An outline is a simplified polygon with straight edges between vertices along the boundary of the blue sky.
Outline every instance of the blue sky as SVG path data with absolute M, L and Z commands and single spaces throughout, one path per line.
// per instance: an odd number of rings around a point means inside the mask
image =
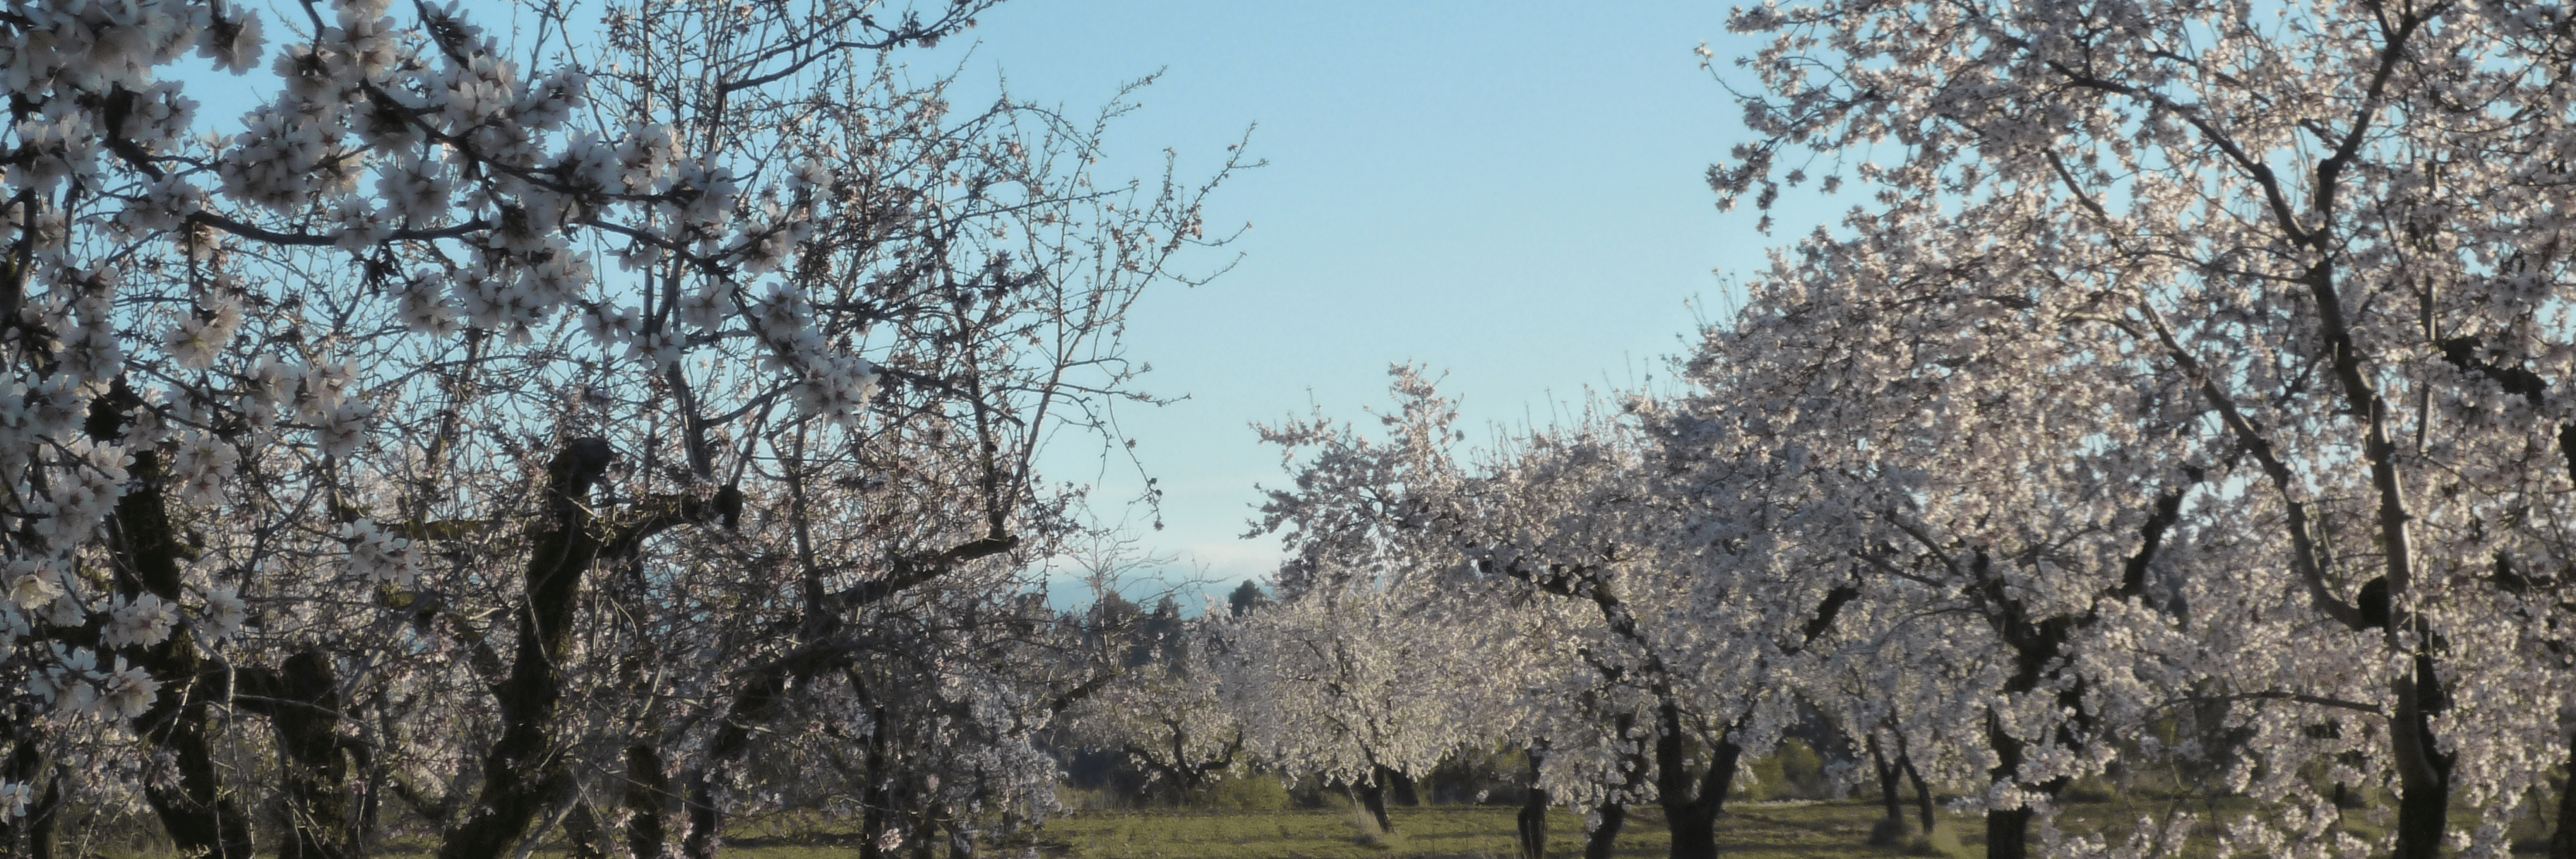
M 1259 445 L 1250 424 L 1321 409 L 1348 420 L 1384 403 L 1388 364 L 1413 361 L 1445 374 L 1473 443 L 1493 425 L 1547 424 L 1553 405 L 1660 376 L 1699 316 L 1716 317 L 1727 304 L 1716 269 L 1746 273 L 1762 264 L 1764 247 L 1814 226 L 1823 209 L 1789 213 L 1771 238 L 1756 232 L 1752 213 L 1718 213 L 1701 173 L 1743 136 L 1737 109 L 1692 53 L 1705 40 L 1723 61 L 1750 48 L 1724 32 L 1724 3 L 1332 2 L 1254 3 L 1147 0 L 1014 0 L 982 16 L 963 70 L 959 102 L 1003 74 L 1015 95 L 1087 113 L 1124 81 L 1164 70 L 1137 112 L 1112 130 L 1110 167 L 1150 174 L 1166 146 L 1179 151 L 1184 175 L 1209 169 L 1252 123 L 1252 152 L 1270 162 L 1222 189 L 1211 207 L 1210 229 L 1249 222 L 1239 267 L 1207 287 L 1148 295 L 1131 330 L 1132 354 L 1153 364 L 1147 388 L 1190 399 L 1161 409 L 1124 409 L 1118 418 L 1165 492 L 1163 532 L 1141 534 L 1143 544 L 1226 581 L 1263 574 L 1278 555 L 1276 538 L 1242 541 L 1261 483 L 1284 484 L 1277 451 Z M 1048 462 L 1060 479 L 1100 475 L 1093 446 L 1062 444 Z M 968 48 L 954 43 L 913 61 L 925 71 L 947 68 Z M 1109 467 L 1102 501 L 1133 494 L 1134 481 Z

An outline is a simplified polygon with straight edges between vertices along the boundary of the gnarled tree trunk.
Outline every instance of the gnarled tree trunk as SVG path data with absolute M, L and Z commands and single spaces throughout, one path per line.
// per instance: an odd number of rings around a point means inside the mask
M 550 464 L 546 523 L 533 537 L 524 576 L 525 600 L 519 609 L 516 654 L 508 675 L 495 690 L 502 724 L 501 737 L 484 757 L 482 787 L 465 820 L 445 832 L 439 859 L 497 859 L 526 838 L 534 821 L 564 793 L 565 763 L 556 753 L 556 712 L 564 690 L 559 668 L 570 654 L 573 621 L 583 577 L 604 547 L 588 502 L 590 487 L 606 473 L 613 451 L 603 439 L 582 439 L 568 443 Z

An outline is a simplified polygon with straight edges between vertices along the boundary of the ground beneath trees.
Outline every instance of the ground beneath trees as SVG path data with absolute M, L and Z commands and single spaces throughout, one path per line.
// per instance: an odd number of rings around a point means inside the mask
M 1260 812 L 1139 811 L 1075 813 L 1054 819 L 1036 836 L 1036 846 L 1047 859 L 1410 859 L 1515 859 L 1514 807 L 1448 806 L 1392 809 L 1399 837 L 1380 840 L 1362 836 L 1362 818 L 1343 810 Z M 1890 848 L 1866 844 L 1883 811 L 1874 801 L 1731 802 L 1717 832 L 1722 859 L 1828 859 L 1917 856 L 1975 859 L 1983 855 L 1984 818 L 1941 812 L 1937 836 Z M 2246 799 L 2148 791 L 2068 802 L 2061 824 L 2068 833 L 2091 833 L 2117 844 L 2141 821 L 2162 820 L 2177 812 L 2199 816 L 2201 823 L 2191 838 L 2166 854 L 2177 859 L 2204 859 L 2214 854 L 2214 827 L 2248 814 L 2266 814 L 2265 807 Z M 1616 844 L 1618 856 L 1661 859 L 1670 844 L 1658 809 L 1634 811 Z M 1550 857 L 1580 859 L 1584 828 L 1580 815 L 1558 809 L 1550 814 Z M 2389 802 L 2345 812 L 2343 829 L 2367 843 L 2383 837 Z M 2541 817 L 2525 816 L 2508 831 L 2516 854 L 2544 852 L 2548 828 Z M 2466 808 L 2455 810 L 2453 828 L 2466 833 L 2479 824 Z M 824 854 L 745 854 L 745 859 L 824 859 Z M 989 856 L 1018 856 L 1022 847 L 988 852 Z
M 1357 817 L 1345 811 L 1227 812 L 1086 812 L 1051 820 L 1037 839 L 1044 855 L 1069 859 L 1403 859 L 1438 857 L 1513 859 L 1515 808 L 1458 806 L 1392 809 L 1399 836 L 1374 842 L 1363 837 Z M 1868 847 L 1865 842 L 1881 811 L 1878 806 L 1860 802 L 1733 803 L 1718 829 L 1721 855 L 1733 859 L 1822 859 L 1826 857 L 1880 857 L 1906 855 L 1904 849 Z M 1617 856 L 1663 857 L 1670 842 L 1658 811 L 1640 808 L 1616 842 Z M 1581 857 L 1585 825 L 1581 816 L 1560 809 L 1550 813 L 1550 857 Z M 1942 823 L 1961 838 L 1940 843 L 1974 856 L 1982 852 L 1981 822 L 1945 814 Z
M 1057 816 L 1036 833 L 982 849 L 987 859 L 1023 859 L 1031 850 L 1048 859 L 1518 859 L 1513 832 L 1516 808 L 1499 806 L 1439 806 L 1391 809 L 1399 834 L 1391 839 L 1363 835 L 1363 818 L 1346 810 L 1246 811 L 1084 811 Z M 1717 830 L 1722 859 L 1855 859 L 1912 856 L 1976 859 L 1983 854 L 1983 818 L 1942 812 L 1938 836 L 1890 848 L 1865 843 L 1883 811 L 1878 804 L 1856 800 L 1731 803 Z M 2238 799 L 2147 792 L 2069 803 L 2062 823 L 2068 831 L 2124 838 L 2137 821 L 2181 811 L 2202 815 L 2202 831 L 2170 855 L 2177 859 L 2206 859 L 2211 853 L 2210 823 L 2263 812 L 2259 805 Z M 861 853 L 846 821 L 790 812 L 739 821 L 724 853 L 726 859 L 854 859 Z M 1669 840 L 1657 808 L 1635 810 L 1616 844 L 1617 856 L 1656 859 L 1667 856 Z M 1576 859 L 1583 855 L 1582 817 L 1559 808 L 1550 814 L 1550 857 Z M 2381 838 L 2387 802 L 2346 812 L 2345 829 L 2368 842 Z M 2536 816 L 2519 820 L 2509 833 L 2517 855 L 2543 851 L 2548 823 Z M 98 846 L 85 853 L 98 859 L 176 859 L 166 845 Z M 427 859 L 432 854 L 425 836 L 391 838 L 372 854 L 383 859 Z M 530 859 L 563 859 L 563 844 L 549 842 Z M 2459 808 L 2452 824 L 2462 832 L 2478 824 L 2473 814 Z M 896 856 L 913 857 L 909 845 Z M 943 843 L 932 854 L 946 856 Z

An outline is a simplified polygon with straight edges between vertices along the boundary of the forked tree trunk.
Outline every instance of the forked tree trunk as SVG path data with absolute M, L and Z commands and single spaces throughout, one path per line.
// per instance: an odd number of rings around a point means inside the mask
M 47 786 L 43 799 L 22 821 L 22 830 L 26 837 L 26 856 L 30 859 L 51 859 L 55 856 L 53 832 L 60 818 L 63 806 L 62 783 L 65 777 L 62 773 L 57 773 L 47 780 Z
M 909 841 L 911 859 L 933 859 L 943 816 L 942 810 L 934 803 L 915 815 L 911 829 L 912 837 Z
M 1990 810 L 1987 814 L 1987 836 L 1986 854 L 1989 859 L 2027 859 L 2029 852 L 2029 826 L 2035 815 L 2035 809 L 2024 806 L 2019 808 Z M 1999 720 L 1989 713 L 1988 724 L 1989 743 L 1997 755 L 1998 765 L 1990 772 L 1996 781 L 2017 781 L 2026 758 L 2027 742 L 2005 733 Z M 2033 786 L 2043 795 L 2054 799 L 2071 783 L 2068 778 L 2061 776 Z
M 2100 620 L 2097 612 L 2036 618 L 2021 599 L 2010 594 L 2003 577 L 1994 571 L 1989 550 L 1980 546 L 1970 562 L 1971 588 L 1982 598 L 1990 626 L 2013 650 L 2015 668 L 2000 690 L 2007 695 L 2037 694 L 2048 674 L 2067 658 L 2068 642 L 2076 632 Z M 2187 471 L 2192 482 L 2159 495 L 2140 531 L 2139 549 L 2125 561 L 2121 583 L 2101 595 L 2115 601 L 2143 598 L 2150 568 L 2169 529 L 2179 521 L 2184 497 L 2201 474 Z M 2035 809 L 2026 806 L 1987 812 L 1987 859 L 2027 859 L 2028 831 Z M 2051 741 L 2079 751 L 2092 731 L 2085 699 L 2087 682 L 2080 673 L 2055 693 L 2055 703 L 2071 723 L 2056 725 Z M 1994 783 L 2020 784 L 2028 742 L 2005 731 L 2001 719 L 1989 708 L 1986 728 L 1997 763 L 1988 773 Z M 2044 796 L 2057 797 L 2072 781 L 2063 774 L 2035 786 Z M 1929 796 L 1916 773 L 1916 787 L 1929 821 Z
M 352 744 L 347 747 L 355 772 L 361 776 L 356 787 L 356 805 L 349 846 L 351 853 L 361 857 L 371 855 L 377 835 L 381 830 L 381 811 L 383 800 L 382 769 L 364 745 Z
M 1390 770 L 1387 774 L 1391 777 L 1386 782 L 1389 792 L 1389 798 L 1392 805 L 1407 807 L 1419 807 L 1422 803 L 1418 786 L 1414 779 L 1404 773 Z
M 2029 824 L 2034 815 L 2034 810 L 2025 806 L 2020 808 L 1991 810 L 1987 814 L 1987 843 L 1986 854 L 1989 859 L 2020 859 L 2027 856 Z
M 502 735 L 484 757 L 482 786 L 465 819 L 444 833 L 439 859 L 495 859 L 515 849 L 527 836 L 534 821 L 564 794 L 565 763 L 554 746 L 557 715 L 564 688 L 560 668 L 570 655 L 573 623 L 584 576 L 604 547 L 588 499 L 590 487 L 606 473 L 614 454 L 604 440 L 584 439 L 569 442 L 550 464 L 546 522 L 532 538 L 524 579 L 524 603 L 518 608 L 516 654 L 507 677 L 495 688 Z
M 783 703 L 792 679 L 787 673 L 775 671 L 765 674 L 740 693 L 709 744 L 707 754 L 710 765 L 698 768 L 690 777 L 685 801 L 689 830 L 682 846 L 682 855 L 688 859 L 713 859 L 721 851 L 721 838 L 726 819 L 724 807 L 734 789 L 732 768 L 722 764 L 747 757 L 758 725 Z M 926 840 L 930 833 L 917 827 L 912 835 Z M 880 772 L 872 768 L 871 778 L 881 778 Z
M 1696 780 L 1692 776 L 1678 705 L 1668 702 L 1658 707 L 1658 736 L 1656 744 L 1657 790 L 1671 839 L 1670 855 L 1674 859 L 1714 859 L 1717 855 L 1714 826 L 1723 809 L 1724 795 L 1731 786 L 1742 750 L 1730 741 L 1720 740 L 1716 745 L 1710 765 Z
M 1718 743 L 1710 766 L 1704 775 L 1700 791 L 1700 802 L 1705 810 L 1705 818 L 1702 823 L 1708 838 L 1708 856 L 1715 857 L 1717 853 L 1714 832 L 1717 821 L 1722 818 L 1727 798 L 1732 788 L 1732 782 L 1740 770 L 1741 748 L 1732 742 L 1723 740 Z
M 1901 768 L 1884 755 L 1874 730 L 1868 737 L 1867 746 L 1879 785 L 1883 810 L 1882 820 L 1873 827 L 1869 843 L 1876 846 L 1890 846 L 1900 844 L 1907 835 L 1904 811 L 1900 798 Z
M 1867 741 L 1868 748 L 1880 787 L 1884 818 L 1901 822 L 1903 817 L 1899 786 L 1900 770 L 1884 756 L 1874 732 Z
M 1935 804 L 1933 794 L 1926 782 L 1910 759 L 1910 755 L 1900 755 L 1898 762 L 1915 791 L 1922 833 L 1931 835 L 1936 829 Z

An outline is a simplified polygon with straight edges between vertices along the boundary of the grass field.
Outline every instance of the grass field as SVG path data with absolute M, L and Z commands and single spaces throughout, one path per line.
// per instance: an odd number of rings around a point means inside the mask
M 1089 812 L 1052 820 L 1037 838 L 1042 854 L 1070 859 L 1196 859 L 1200 857 L 1241 857 L 1245 859 L 1396 859 L 1400 857 L 1516 857 L 1514 834 L 1515 808 L 1456 806 L 1392 809 L 1398 835 L 1390 839 L 1364 838 L 1359 818 L 1346 811 L 1322 810 L 1248 813 L 1138 812 Z M 1903 849 L 1868 847 L 1865 842 L 1881 811 L 1875 805 L 1854 801 L 1732 804 L 1717 829 L 1721 855 L 1746 859 L 1812 859 L 1903 855 Z M 1647 807 L 1633 813 L 1615 844 L 1622 857 L 1660 857 L 1667 853 L 1668 837 L 1659 812 Z M 1585 843 L 1582 817 L 1561 809 L 1550 813 L 1550 856 L 1580 857 Z M 1945 814 L 1940 824 L 1957 837 L 1937 839 L 1937 843 L 1972 855 L 1982 850 L 1981 821 Z
M 1045 859 L 1409 859 L 1435 857 L 1513 859 L 1515 808 L 1490 806 L 1447 806 L 1391 809 L 1399 834 L 1392 838 L 1363 837 L 1358 816 L 1346 811 L 1197 812 L 1177 810 L 1081 812 L 1053 818 L 1027 842 L 987 846 L 982 854 L 995 859 L 1017 859 L 1033 847 Z M 1721 852 L 1730 859 L 1768 859 L 1899 856 L 1903 851 L 1864 846 L 1878 807 L 1856 802 L 1732 804 L 1718 831 Z M 860 852 L 847 835 L 774 820 L 742 822 L 723 854 L 730 859 L 854 859 Z M 1648 808 L 1633 812 L 1616 843 L 1621 857 L 1663 857 L 1670 842 L 1658 811 Z M 1558 808 L 1550 816 L 1550 856 L 1581 857 L 1584 845 L 1584 822 L 1580 816 Z M 428 844 L 401 838 L 378 855 L 427 859 Z M 106 850 L 96 855 L 113 859 L 167 859 L 167 851 Z M 1942 824 L 1965 836 L 1978 822 L 1945 814 Z M 562 859 L 560 847 L 536 850 L 531 859 Z
M 1035 832 L 983 847 L 981 855 L 995 859 L 1020 859 L 1033 851 L 1047 859 L 1515 859 L 1514 808 L 1498 806 L 1437 806 L 1391 808 L 1398 833 L 1393 838 L 1373 834 L 1363 817 L 1347 809 L 1251 811 L 1136 810 L 1075 812 L 1056 817 Z M 1799 802 L 1731 802 L 1716 828 L 1720 851 L 1725 859 L 1830 859 L 1913 856 L 1975 859 L 1983 854 L 1983 818 L 1942 812 L 1939 834 L 1906 846 L 1878 847 L 1866 844 L 1881 806 L 1858 800 Z M 2262 809 L 2244 800 L 2145 794 L 2069 804 L 2061 824 L 2068 830 L 2120 838 L 2141 818 L 2157 819 L 2177 810 L 2202 815 L 2201 834 L 2166 854 L 2177 859 L 2204 859 L 2211 854 L 2210 825 Z M 809 816 L 789 814 L 737 821 L 724 855 L 733 859 L 854 859 L 860 852 L 845 824 Z M 1658 809 L 1650 806 L 1634 809 L 1615 846 L 1620 857 L 1664 857 L 1670 842 Z M 1585 847 L 1582 817 L 1558 808 L 1550 816 L 1550 857 L 1576 859 Z M 2366 841 L 2378 839 L 2385 815 L 2357 809 L 2345 816 L 2343 829 Z M 2517 824 L 2509 834 L 2519 853 L 2535 851 L 2546 836 L 2544 821 L 2533 816 Z M 86 851 L 73 846 L 70 854 L 115 859 L 169 859 L 169 850 L 94 847 Z M 384 844 L 380 856 L 427 859 L 428 842 L 418 835 Z M 560 843 L 535 851 L 532 859 L 562 859 Z M 2477 824 L 2464 810 L 2453 823 L 2464 831 Z
M 1041 854 L 1062 859 L 1397 859 L 1440 857 L 1508 859 L 1517 855 L 1513 833 L 1515 808 L 1453 806 L 1392 809 L 1399 836 L 1385 840 L 1364 834 L 1362 818 L 1347 811 L 1209 812 L 1171 811 L 1086 812 L 1054 819 L 1035 838 Z M 1936 836 L 1903 846 L 1875 847 L 1866 842 L 1882 811 L 1874 802 L 1841 800 L 1809 802 L 1731 802 L 1716 829 L 1721 854 L 1728 859 L 1833 859 L 1914 855 L 1971 859 L 1983 855 L 1984 818 L 1941 812 Z M 2246 800 L 2140 796 L 2069 804 L 2059 824 L 2068 831 L 2096 833 L 2117 842 L 2143 818 L 2154 820 L 2178 811 L 2201 816 L 2196 836 L 2169 849 L 2174 859 L 2199 859 L 2213 854 L 2212 828 L 2263 809 Z M 1621 857 L 1663 857 L 1670 842 L 1657 808 L 1636 808 L 1615 844 Z M 1569 811 L 1551 812 L 1549 853 L 1553 858 L 1582 856 L 1584 821 Z M 2509 833 L 2518 854 L 2537 851 L 2548 830 L 2539 818 L 2526 818 Z M 2367 843 L 2382 837 L 2384 822 L 2365 810 L 2347 813 L 2342 829 Z M 2464 809 L 2453 823 L 2464 832 L 2478 824 Z M 792 857 L 780 854 L 761 859 L 825 859 L 821 854 Z

